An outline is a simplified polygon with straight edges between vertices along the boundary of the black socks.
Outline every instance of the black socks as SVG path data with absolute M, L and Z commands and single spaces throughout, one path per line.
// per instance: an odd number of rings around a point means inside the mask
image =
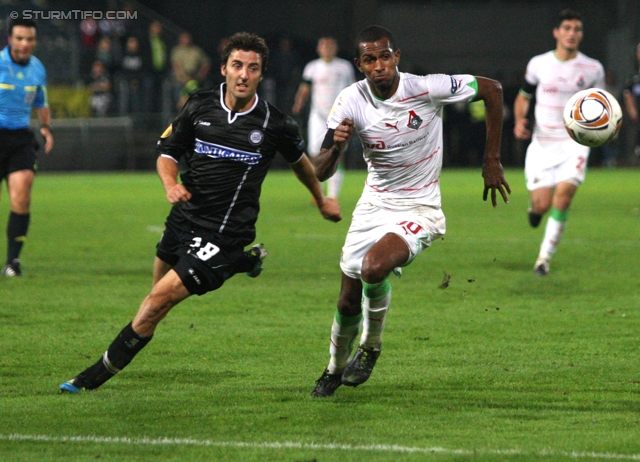
M 25 241 L 30 220 L 30 214 L 19 214 L 12 212 L 10 212 L 7 228 L 8 247 L 7 248 L 7 263 L 9 264 L 13 262 L 13 260 L 18 258 L 21 250 Z
M 97 388 L 129 364 L 138 353 L 145 347 L 152 337 L 144 337 L 137 334 L 129 323 L 118 335 L 111 344 L 108 349 L 98 361 L 80 374 L 74 380 L 74 385 L 79 388 L 93 389 Z

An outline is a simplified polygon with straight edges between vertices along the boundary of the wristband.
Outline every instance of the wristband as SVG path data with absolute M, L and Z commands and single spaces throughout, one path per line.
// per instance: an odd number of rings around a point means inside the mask
M 42 128 L 49 129 L 51 132 L 51 128 L 50 125 L 46 124 L 42 124 L 40 127 L 42 130 Z

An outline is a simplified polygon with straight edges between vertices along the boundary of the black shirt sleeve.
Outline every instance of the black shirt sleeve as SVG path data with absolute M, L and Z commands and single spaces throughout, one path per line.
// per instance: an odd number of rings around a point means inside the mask
M 159 155 L 169 156 L 177 161 L 182 157 L 184 153 L 194 150 L 195 138 L 194 129 L 192 121 L 192 114 L 197 103 L 194 98 L 190 98 L 184 106 L 178 115 L 161 136 L 157 144 L 156 152 Z
M 521 91 L 531 96 L 535 94 L 536 88 L 537 86 L 529 83 L 525 80 L 522 86 Z
M 328 149 L 332 147 L 334 142 L 333 137 L 334 137 L 335 129 L 328 129 L 323 140 L 321 147 L 323 149 Z
M 279 139 L 278 146 L 278 150 L 290 164 L 299 161 L 306 147 L 305 143 L 300 134 L 297 123 L 289 116 L 285 116 L 283 131 L 282 135 Z

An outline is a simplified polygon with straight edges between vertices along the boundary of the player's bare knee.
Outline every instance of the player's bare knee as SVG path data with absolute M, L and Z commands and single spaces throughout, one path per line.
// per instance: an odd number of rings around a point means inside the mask
M 158 294 L 152 291 L 144 300 L 141 308 L 139 317 L 152 324 L 155 325 L 160 322 L 174 305 L 169 298 L 162 294 Z
M 11 203 L 11 209 L 14 213 L 23 214 L 29 213 L 30 209 L 30 197 L 26 197 L 20 196 L 16 197 L 12 196 L 10 199 Z
M 380 282 L 388 276 L 390 272 L 389 265 L 382 259 L 378 258 L 374 258 L 369 253 L 364 258 L 361 270 L 361 280 L 372 285 Z
M 562 194 L 564 195 L 554 197 L 553 206 L 557 209 L 561 211 L 566 211 L 569 209 L 573 196 L 573 194 Z
M 531 206 L 531 211 L 534 213 L 538 214 L 543 215 L 550 209 L 551 205 L 551 201 L 549 200 L 533 200 Z

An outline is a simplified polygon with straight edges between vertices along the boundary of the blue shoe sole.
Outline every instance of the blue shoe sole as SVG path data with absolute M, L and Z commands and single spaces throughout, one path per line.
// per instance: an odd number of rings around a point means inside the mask
M 61 384 L 59 388 L 60 388 L 60 392 L 74 393 L 78 393 L 82 390 L 72 384 L 68 382 L 64 382 L 66 383 Z

